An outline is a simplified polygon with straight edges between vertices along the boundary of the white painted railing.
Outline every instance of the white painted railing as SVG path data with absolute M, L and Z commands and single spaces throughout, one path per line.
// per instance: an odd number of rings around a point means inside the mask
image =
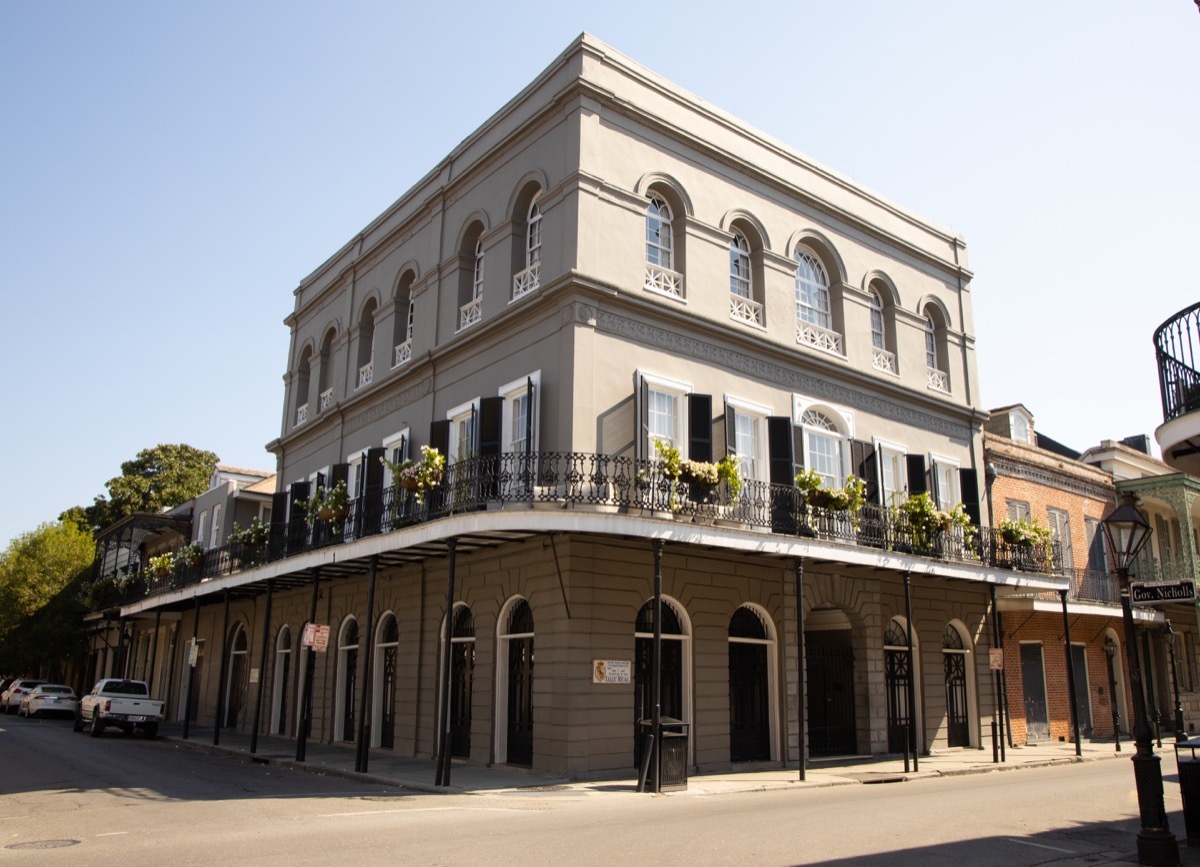
M 731 318 L 759 326 L 764 326 L 763 305 L 753 300 L 731 293 Z
M 934 368 L 927 368 L 928 376 L 928 389 L 948 394 L 950 392 L 949 377 L 947 373 Z
M 797 320 L 796 333 L 797 343 L 809 345 L 819 349 L 844 356 L 842 339 L 842 335 L 833 331 L 802 320 Z
M 686 300 L 683 274 L 657 265 L 647 264 L 646 269 L 644 289 L 658 293 L 680 300 Z
M 482 315 L 482 298 L 477 298 L 460 307 L 460 320 L 458 330 L 460 331 L 469 327 L 481 321 Z
M 319 411 L 323 412 L 332 406 L 333 402 L 333 389 L 329 388 L 322 392 L 319 397 Z
M 540 262 L 536 262 L 515 275 L 513 279 L 512 302 L 538 289 L 540 285 Z
M 394 358 L 393 367 L 403 364 L 411 360 L 412 355 L 411 344 L 411 340 L 408 340 L 394 347 Z
M 358 388 L 361 388 L 371 383 L 373 379 L 373 362 L 369 362 L 360 367 L 358 373 Z
M 306 422 L 308 418 L 308 412 L 309 406 L 307 402 L 297 408 L 295 426 L 298 426 Z
M 877 370 L 895 375 L 898 375 L 898 369 L 895 354 L 884 349 L 873 348 L 873 367 Z

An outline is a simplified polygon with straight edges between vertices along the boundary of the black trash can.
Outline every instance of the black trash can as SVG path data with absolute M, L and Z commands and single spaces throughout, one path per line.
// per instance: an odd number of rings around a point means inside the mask
M 1196 754 L 1200 746 L 1200 738 L 1193 738 L 1175 744 L 1178 777 L 1183 807 L 1187 837 L 1189 845 L 1200 845 L 1200 757 Z
M 663 716 L 659 718 L 661 725 L 660 761 L 650 763 L 646 777 L 647 788 L 651 791 L 679 791 L 687 789 L 688 760 L 688 734 L 689 724 L 673 717 Z M 653 734 L 653 725 L 651 720 L 643 719 L 639 721 L 644 743 L 646 735 Z M 656 775 L 661 768 L 661 785 L 655 786 Z

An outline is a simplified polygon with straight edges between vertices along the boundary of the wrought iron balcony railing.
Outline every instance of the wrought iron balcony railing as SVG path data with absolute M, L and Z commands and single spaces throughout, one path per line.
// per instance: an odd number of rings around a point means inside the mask
M 1200 361 L 1200 302 L 1160 324 L 1154 335 L 1164 422 L 1170 421 L 1186 414 L 1200 410 L 1200 372 L 1196 369 Z
M 350 502 L 348 512 L 340 522 L 316 521 L 311 527 L 302 516 L 272 523 L 269 540 L 256 546 L 234 543 L 207 551 L 201 565 L 183 566 L 164 576 L 139 575 L 135 598 L 185 586 L 305 552 L 381 534 L 460 513 L 517 507 L 591 510 L 616 514 L 649 516 L 747 531 L 772 533 L 952 561 L 1047 574 L 1062 574 L 1061 552 L 1057 543 L 1035 546 L 1006 543 L 989 528 L 917 525 L 895 509 L 867 503 L 855 513 L 809 505 L 798 488 L 746 480 L 735 498 L 725 483 L 710 486 L 673 478 L 664 473 L 662 462 L 582 453 L 541 453 L 532 455 L 508 454 L 468 459 L 447 467 L 440 484 L 418 500 L 415 493 L 394 487 L 370 492 Z

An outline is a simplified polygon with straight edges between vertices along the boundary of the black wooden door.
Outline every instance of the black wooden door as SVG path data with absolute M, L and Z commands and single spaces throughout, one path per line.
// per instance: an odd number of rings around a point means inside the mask
M 509 654 L 507 762 L 512 764 L 531 765 L 533 753 L 533 722 L 532 689 L 534 658 L 533 637 L 509 639 Z
M 1085 646 L 1072 644 L 1071 650 L 1074 678 L 1074 686 L 1075 708 L 1082 736 L 1089 738 L 1092 734 L 1092 725 Z
M 389 749 L 394 748 L 397 649 L 395 645 L 385 647 L 382 656 L 381 700 L 382 704 L 380 718 L 380 746 Z
M 248 656 L 246 652 L 237 652 L 232 656 L 230 668 L 228 691 L 228 706 L 226 710 L 225 728 L 236 729 L 244 709 L 246 696 L 247 672 L 247 662 Z
M 888 750 L 892 753 L 901 753 L 906 752 L 911 721 L 908 692 L 911 676 L 908 650 L 885 650 L 885 680 L 887 699 L 887 716 Z
M 763 761 L 770 759 L 768 672 L 767 645 L 729 642 L 730 735 L 730 757 L 732 762 Z
M 475 653 L 474 642 L 460 642 L 452 645 L 451 717 L 450 725 L 451 755 L 461 757 L 469 757 L 471 742 L 470 738 L 472 710 L 471 698 Z M 510 755 L 512 747 L 510 740 Z
M 357 671 L 357 647 L 343 651 L 344 665 L 344 671 L 342 731 L 342 741 L 353 741 L 356 735 L 355 726 L 356 685 Z
M 652 681 L 652 655 L 653 639 L 640 637 L 635 640 L 634 753 L 634 767 L 640 767 L 643 755 L 645 732 L 641 728 L 642 721 L 650 721 L 653 710 Z M 664 638 L 661 644 L 662 649 L 661 716 L 683 720 L 683 677 L 682 640 Z
M 1027 735 L 1027 742 L 1047 741 L 1050 737 L 1044 675 L 1042 646 L 1038 644 L 1022 644 L 1020 648 Z
M 966 670 L 966 655 L 961 653 L 944 653 L 943 658 L 947 707 L 948 747 L 970 747 L 969 715 Z
M 808 708 L 809 753 L 814 756 L 849 755 L 857 752 L 857 747 L 853 673 L 854 663 L 850 631 L 845 630 L 805 632 L 806 666 L 808 685 Z

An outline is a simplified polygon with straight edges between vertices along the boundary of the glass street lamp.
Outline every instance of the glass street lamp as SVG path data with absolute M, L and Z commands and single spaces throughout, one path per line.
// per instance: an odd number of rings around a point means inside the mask
M 1151 536 L 1151 528 L 1135 507 L 1135 495 L 1126 492 L 1121 503 L 1101 524 L 1114 569 L 1119 578 L 1128 667 L 1130 672 L 1134 709 L 1133 734 L 1136 750 L 1132 758 L 1141 824 L 1137 837 L 1138 861 L 1144 865 L 1175 865 L 1179 863 L 1178 843 L 1169 829 L 1165 807 L 1160 759 L 1153 751 L 1151 730 L 1148 724 L 1142 682 L 1142 672 L 1136 649 L 1136 637 L 1130 594 L 1129 568 Z

